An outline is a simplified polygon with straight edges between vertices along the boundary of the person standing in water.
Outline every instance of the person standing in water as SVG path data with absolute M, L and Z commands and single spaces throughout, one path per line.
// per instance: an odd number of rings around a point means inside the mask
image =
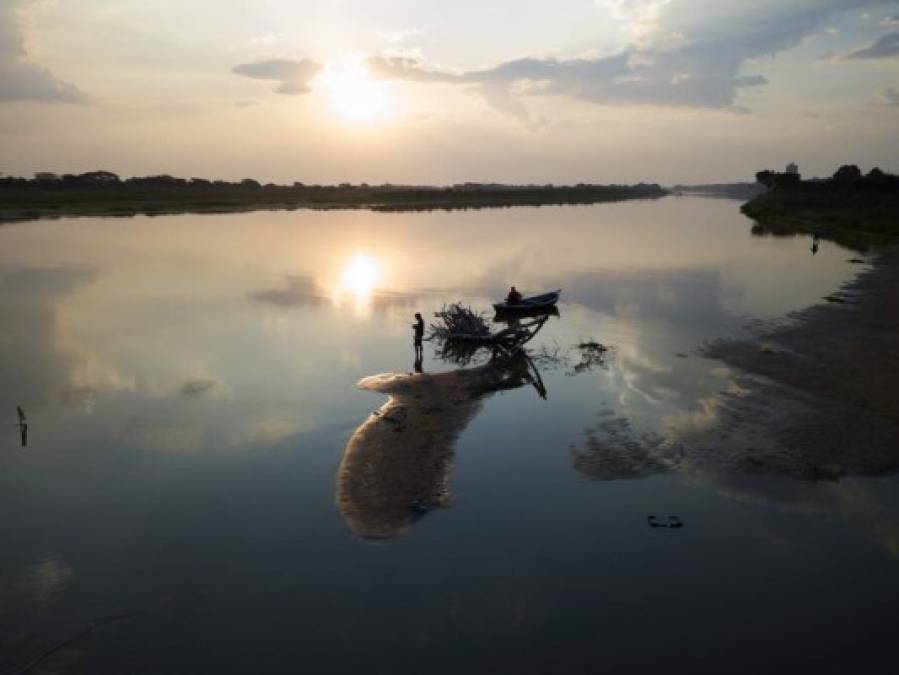
M 423 346 L 424 322 L 421 313 L 415 313 L 416 323 L 412 324 L 413 332 L 413 342 L 415 353 L 416 372 L 421 372 L 421 364 L 423 356 Z

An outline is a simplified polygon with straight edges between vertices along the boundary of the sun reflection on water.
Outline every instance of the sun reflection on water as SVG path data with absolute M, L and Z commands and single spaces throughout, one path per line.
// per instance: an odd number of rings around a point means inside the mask
M 378 261 L 364 254 L 357 254 L 345 265 L 342 271 L 336 299 L 338 306 L 344 298 L 349 297 L 355 305 L 357 312 L 363 312 L 369 311 L 373 294 L 381 282 L 383 275 L 382 266 Z

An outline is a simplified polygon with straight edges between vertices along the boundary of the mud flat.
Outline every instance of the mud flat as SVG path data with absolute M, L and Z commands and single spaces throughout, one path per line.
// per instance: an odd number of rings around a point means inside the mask
M 784 473 L 816 480 L 834 480 L 845 474 L 881 475 L 899 471 L 899 246 L 872 251 L 867 260 L 868 266 L 856 278 L 818 304 L 790 315 L 784 323 L 759 332 L 753 340 L 719 340 L 702 347 L 703 356 L 719 359 L 735 369 L 750 393 L 729 400 L 725 417 L 734 430 L 756 429 L 752 436 L 759 439 L 758 447 L 745 447 L 739 458 L 740 469 Z

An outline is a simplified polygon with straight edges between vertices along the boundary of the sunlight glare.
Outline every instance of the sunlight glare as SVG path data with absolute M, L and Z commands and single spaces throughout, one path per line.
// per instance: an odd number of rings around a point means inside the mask
M 386 84 L 374 81 L 360 58 L 351 58 L 335 64 L 328 65 L 318 82 L 329 98 L 335 113 L 347 121 L 358 123 L 371 123 L 381 120 L 386 116 L 388 109 L 385 93 Z
M 369 297 L 381 279 L 381 269 L 377 262 L 365 255 L 356 255 L 344 268 L 341 278 L 341 287 L 344 292 L 350 293 L 361 299 Z

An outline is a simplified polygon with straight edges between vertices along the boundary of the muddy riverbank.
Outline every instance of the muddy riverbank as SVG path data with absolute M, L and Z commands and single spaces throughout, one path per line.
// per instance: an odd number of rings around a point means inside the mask
M 724 408 L 724 424 L 739 432 L 763 427 L 765 434 L 752 433 L 739 460 L 742 469 L 783 472 L 811 479 L 835 479 L 846 473 L 874 475 L 894 472 L 899 466 L 899 343 L 899 249 L 892 247 L 872 253 L 868 259 L 869 267 L 836 293 L 821 299 L 820 303 L 789 315 L 785 321 L 757 332 L 753 340 L 718 340 L 702 348 L 702 355 L 720 360 L 737 370 L 737 381 L 750 393 L 730 398 Z M 758 447 L 753 446 L 752 437 L 759 440 Z

